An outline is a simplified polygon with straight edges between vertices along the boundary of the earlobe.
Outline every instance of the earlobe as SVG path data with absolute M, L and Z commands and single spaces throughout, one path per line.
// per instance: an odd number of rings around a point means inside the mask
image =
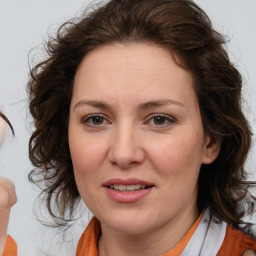
M 221 140 L 219 139 L 214 138 L 214 137 L 209 135 L 208 137 L 207 135 L 205 146 L 204 154 L 202 158 L 202 164 L 209 164 L 213 162 L 218 156 L 220 150 L 221 144 Z

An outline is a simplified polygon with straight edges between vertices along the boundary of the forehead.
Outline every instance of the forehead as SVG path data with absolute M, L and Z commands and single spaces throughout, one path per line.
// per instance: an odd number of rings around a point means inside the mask
M 102 70 L 111 72 L 114 68 L 124 72 L 145 70 L 153 74 L 165 75 L 162 73 L 171 69 L 175 69 L 177 74 L 185 71 L 177 62 L 181 63 L 181 62 L 177 55 L 169 49 L 165 48 L 153 43 L 148 42 L 144 42 L 140 43 L 130 42 L 132 43 L 115 43 L 101 46 L 93 50 L 86 55 L 81 62 L 76 73 L 76 78 L 82 69 L 82 73 L 94 71 L 102 71 Z M 187 70 L 186 73 L 191 74 Z
M 74 97 L 80 97 L 85 94 L 89 97 L 98 95 L 118 94 L 118 96 L 127 96 L 130 94 L 137 94 L 135 96 L 142 94 L 146 97 L 151 97 L 153 101 L 155 97 L 162 96 L 163 94 L 179 98 L 181 96 L 188 98 L 195 94 L 193 87 L 193 79 L 191 73 L 178 65 L 173 58 L 173 54 L 168 50 L 162 47 L 156 45 L 143 43 L 135 43 L 123 44 L 118 43 L 110 45 L 102 46 L 92 51 L 84 57 L 76 73 L 74 83 Z

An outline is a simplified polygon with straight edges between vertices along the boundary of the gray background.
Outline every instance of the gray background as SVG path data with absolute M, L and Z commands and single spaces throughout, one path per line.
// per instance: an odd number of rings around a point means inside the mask
M 33 205 L 38 192 L 27 180 L 27 174 L 32 168 L 28 158 L 28 141 L 32 127 L 30 118 L 27 109 L 28 104 L 25 89 L 28 76 L 28 54 L 31 49 L 42 44 L 43 39 L 47 40 L 47 34 L 55 31 L 59 25 L 71 17 L 78 16 L 90 1 L 76 0 L 0 0 L 0 109 L 5 112 L 13 124 L 16 134 L 14 140 L 8 131 L 3 145 L 0 149 L 0 175 L 11 178 L 15 184 L 18 197 L 18 202 L 12 210 L 9 228 L 9 232 L 17 241 L 19 248 L 19 255 L 75 255 L 75 246 L 90 216 L 88 212 L 84 214 L 83 218 L 67 231 L 64 238 L 68 242 L 62 243 L 63 236 L 52 229 L 44 227 L 37 221 L 33 212 Z M 256 49 L 255 45 L 256 39 L 256 0 L 197 0 L 196 2 L 203 8 L 210 17 L 217 30 L 227 35 L 230 41 L 227 45 L 231 60 L 234 62 L 243 75 L 244 81 L 244 87 L 243 94 L 245 99 L 244 108 L 247 116 L 250 121 L 254 134 L 256 129 L 256 76 L 255 67 Z M 254 144 L 247 163 L 247 168 L 252 175 L 255 180 L 256 153 L 254 136 Z M 41 55 L 34 56 L 35 62 Z

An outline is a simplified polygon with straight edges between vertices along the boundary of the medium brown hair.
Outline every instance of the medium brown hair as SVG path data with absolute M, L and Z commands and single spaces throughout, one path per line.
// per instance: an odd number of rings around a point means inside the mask
M 35 129 L 30 139 L 29 148 L 30 159 L 36 168 L 29 174 L 29 179 L 41 187 L 46 196 L 47 208 L 58 225 L 65 225 L 72 215 L 80 198 L 75 182 L 68 141 L 68 131 L 69 109 L 72 95 L 73 81 L 77 69 L 81 61 L 87 53 L 103 45 L 115 43 L 150 42 L 170 50 L 179 65 L 191 72 L 193 76 L 205 132 L 210 135 L 216 140 L 221 141 L 221 149 L 218 157 L 212 164 L 202 165 L 199 177 L 198 207 L 200 212 L 208 206 L 217 218 L 237 226 L 244 222 L 240 219 L 253 208 L 252 203 L 247 209 L 244 204 L 248 194 L 248 189 L 251 183 L 246 181 L 246 174 L 244 166 L 251 142 L 251 132 L 246 119 L 241 110 L 241 93 L 242 81 L 241 76 L 230 60 L 224 47 L 225 41 L 224 37 L 213 29 L 211 22 L 205 12 L 190 0 L 112 0 L 106 4 L 86 13 L 82 17 L 71 20 L 60 27 L 55 38 L 51 38 L 46 46 L 49 57 L 31 70 L 31 78 L 28 84 L 30 99 L 30 110 L 34 119 Z

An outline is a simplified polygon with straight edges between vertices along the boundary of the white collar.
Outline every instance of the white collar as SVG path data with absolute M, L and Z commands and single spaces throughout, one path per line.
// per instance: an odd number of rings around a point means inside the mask
M 222 221 L 218 222 L 214 221 L 211 213 L 208 207 L 205 212 L 196 230 L 183 251 L 181 256 L 216 256 L 222 244 L 225 237 L 227 224 Z

